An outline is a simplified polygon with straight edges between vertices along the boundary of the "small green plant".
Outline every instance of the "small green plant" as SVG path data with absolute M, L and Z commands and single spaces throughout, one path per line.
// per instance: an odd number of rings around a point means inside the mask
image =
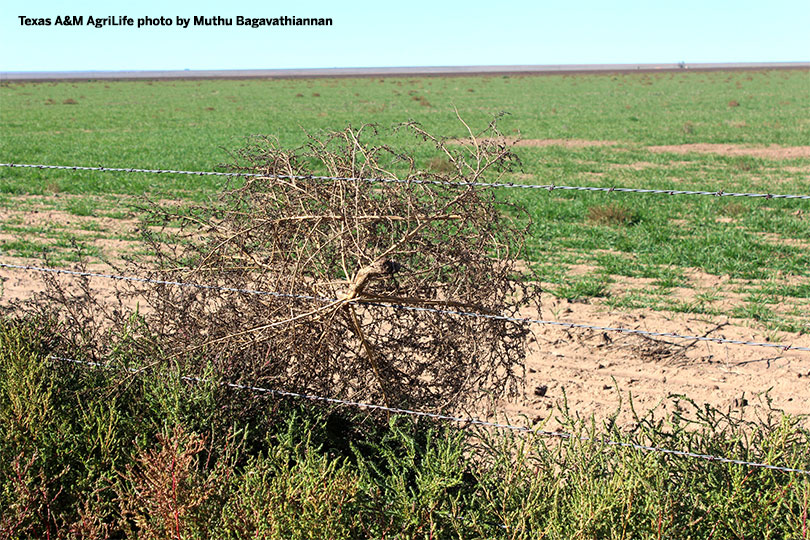
M 665 267 L 660 269 L 659 274 L 654 283 L 656 286 L 667 289 L 686 285 L 686 281 L 682 273 L 678 269 Z
M 735 307 L 732 312 L 735 317 L 746 318 L 752 319 L 756 321 L 768 323 L 775 320 L 775 314 L 764 302 L 758 301 L 756 302 L 748 302 L 741 306 Z
M 98 205 L 92 198 L 88 197 L 71 199 L 67 204 L 66 209 L 70 214 L 78 216 L 92 216 L 96 215 Z
M 695 297 L 696 301 L 703 304 L 711 304 L 716 302 L 722 299 L 721 293 L 716 291 L 704 291 L 696 294 Z
M 568 282 L 556 288 L 552 289 L 552 294 L 558 298 L 562 298 L 573 301 L 596 297 L 604 297 L 609 296 L 608 287 L 608 279 L 604 276 L 590 276 L 585 278 Z

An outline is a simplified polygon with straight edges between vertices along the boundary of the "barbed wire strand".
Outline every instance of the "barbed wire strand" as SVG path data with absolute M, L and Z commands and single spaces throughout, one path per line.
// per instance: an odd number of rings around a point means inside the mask
M 422 312 L 506 321 L 521 324 L 533 324 L 639 335 L 650 337 L 664 337 L 676 339 L 781 349 L 784 353 L 788 350 L 810 352 L 810 347 L 796 346 L 790 344 L 761 342 L 702 336 L 684 335 L 668 332 L 659 332 L 621 327 L 609 327 L 578 323 L 528 318 L 454 310 L 367 301 L 360 298 L 350 302 L 371 306 Z M 177 286 L 248 294 L 265 295 L 283 298 L 316 301 L 330 304 L 339 300 L 334 298 L 318 297 L 307 295 L 247 289 L 136 277 L 63 269 L 47 268 L 5 263 L 0 263 L 0 268 L 4 268 L 87 277 L 96 277 L 115 280 Z
M 227 382 L 220 382 L 221 385 L 236 389 L 268 394 L 286 398 L 294 398 L 352 407 L 368 410 L 425 418 L 461 424 L 464 428 L 473 425 L 533 434 L 537 436 L 589 442 L 599 442 L 606 445 L 674 456 L 737 465 L 746 466 L 797 474 L 810 475 L 810 470 L 785 467 L 687 451 L 669 449 L 648 445 L 575 435 L 567 432 L 542 430 L 516 425 L 488 421 L 470 417 L 461 417 L 379 405 L 356 401 L 340 399 Z M 112 365 L 57 356 L 48 356 L 49 359 L 107 369 L 115 369 Z M 179 376 L 180 380 L 204 384 L 212 382 L 204 378 L 189 376 Z M 141 370 L 132 368 L 125 368 L 129 373 L 138 374 Z
M 581 186 L 546 184 L 524 184 L 496 182 L 470 182 L 416 179 L 343 177 L 310 175 L 282 175 L 240 172 L 193 171 L 157 169 L 97 167 L 30 164 L 0 163 L 0 167 L 10 167 L 83 171 L 121 172 L 132 173 L 193 175 L 198 176 L 249 177 L 262 177 L 283 180 L 301 180 L 360 181 L 374 183 L 399 183 L 415 185 L 423 184 L 456 187 L 472 187 L 534 189 L 551 191 L 560 190 L 651 194 L 674 195 L 692 195 L 726 197 L 746 197 L 772 199 L 797 199 L 810 200 L 810 195 L 757 193 L 714 191 L 698 191 L 667 189 L 655 189 L 591 186 Z

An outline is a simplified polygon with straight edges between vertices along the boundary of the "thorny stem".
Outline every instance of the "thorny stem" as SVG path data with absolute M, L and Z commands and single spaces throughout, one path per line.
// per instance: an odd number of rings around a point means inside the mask
M 186 268 L 232 288 L 261 289 L 328 299 L 320 305 L 290 299 L 260 298 L 214 290 L 192 294 L 167 286 L 141 292 L 156 315 L 144 315 L 157 344 L 173 358 L 210 347 L 205 359 L 190 353 L 186 361 L 196 364 L 214 356 L 227 374 L 253 372 L 261 380 L 297 380 L 314 389 L 338 392 L 381 394 L 387 405 L 402 403 L 447 409 L 462 405 L 476 389 L 500 396 L 517 392 L 528 332 L 526 326 L 505 321 L 435 317 L 409 310 L 371 308 L 371 304 L 445 307 L 491 315 L 539 302 L 539 289 L 515 276 L 520 267 L 509 247 L 522 245 L 527 226 L 506 215 L 483 189 L 471 186 L 458 190 L 439 185 L 306 180 L 309 170 L 337 177 L 397 177 L 417 180 L 478 178 L 487 171 L 508 169 L 515 160 L 508 145 L 499 144 L 494 124 L 478 134 L 462 120 L 472 144 L 455 149 L 411 123 L 410 128 L 425 143 L 431 143 L 456 166 L 452 173 L 435 173 L 419 170 L 416 158 L 367 141 L 375 132 L 365 127 L 311 138 L 306 147 L 282 151 L 266 139 L 235 153 L 249 163 L 236 168 L 262 174 L 227 192 L 204 219 L 205 208 L 191 220 L 180 220 L 184 243 L 175 245 L 160 237 L 145 238 L 156 256 L 159 272 L 173 273 Z M 405 385 L 381 379 L 390 367 L 415 384 Z M 302 177 L 293 181 L 274 177 L 283 174 Z M 139 266 L 154 273 L 151 259 Z M 164 220 L 168 212 L 155 211 Z

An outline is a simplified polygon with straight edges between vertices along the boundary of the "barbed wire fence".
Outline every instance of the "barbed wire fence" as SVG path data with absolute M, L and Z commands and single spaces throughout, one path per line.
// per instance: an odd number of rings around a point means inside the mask
M 474 182 L 460 182 L 418 179 L 339 177 L 314 175 L 300 176 L 240 172 L 191 171 L 163 169 L 125 168 L 0 163 L 0 167 L 83 171 L 235 177 L 259 177 L 283 180 L 351 181 L 436 185 L 450 187 L 477 187 L 507 189 L 559 190 L 670 195 L 682 195 L 810 200 L 810 195 L 687 190 L 626 188 L 622 187 Z M 456 423 L 466 426 L 477 426 L 533 434 L 537 436 L 600 442 L 608 446 L 626 448 L 697 460 L 758 468 L 810 476 L 810 470 L 784 467 L 759 462 L 732 459 L 725 457 L 606 439 L 596 439 L 559 431 L 550 431 L 509 424 L 380 405 L 227 382 L 222 382 L 226 387 L 287 398 L 293 398 L 337 405 Z M 656 337 L 775 349 L 810 352 L 810 347 L 781 343 L 761 342 L 681 334 L 620 327 L 610 327 L 571 322 L 515 317 L 484 313 L 394 304 L 381 304 L 357 299 L 358 303 L 399 310 L 411 310 L 451 316 L 474 317 L 507 321 L 519 324 L 534 324 Z M 148 278 L 5 263 L 0 262 L 0 268 L 143 283 L 149 284 L 219 290 L 241 294 L 266 295 L 293 300 L 303 300 L 330 303 L 337 299 L 306 295 L 154 279 Z M 50 360 L 67 362 L 86 367 L 112 368 L 106 364 L 50 355 Z M 207 379 L 191 376 L 180 376 L 181 380 L 193 383 L 205 383 Z M 139 370 L 129 369 L 134 374 Z
M 529 189 L 552 191 L 556 190 L 605 192 L 610 193 L 629 193 L 671 195 L 689 195 L 723 197 L 742 197 L 772 199 L 789 199 L 810 200 L 810 195 L 734 192 L 727 192 L 723 190 L 711 191 L 630 188 L 610 186 L 587 186 L 544 184 L 529 184 L 494 182 L 464 182 L 418 179 L 345 177 L 308 175 L 283 175 L 259 173 L 204 171 L 192 171 L 165 169 L 123 168 L 32 164 L 0 163 L 0 167 L 84 171 L 159 174 L 171 174 L 201 176 L 244 177 L 256 177 L 285 180 L 359 181 L 373 183 L 398 183 L 414 185 L 431 185 L 451 187 L 469 187 Z
M 554 438 L 587 442 L 599 442 L 607 446 L 632 449 L 647 452 L 719 463 L 737 465 L 805 475 L 810 475 L 810 470 L 778 466 L 765 463 L 734 459 L 724 457 L 681 450 L 677 450 L 636 443 L 582 436 L 562 431 L 551 431 L 504 423 L 493 422 L 470 417 L 461 417 L 367 403 L 293 392 L 228 382 L 222 382 L 221 385 L 235 389 L 267 394 L 285 398 L 291 398 L 357 408 L 373 411 L 418 417 L 460 424 L 464 427 L 477 426 L 525 433 L 547 438 Z M 101 363 L 56 356 L 48 356 L 50 360 L 61 361 L 94 368 L 113 369 L 113 366 Z M 180 380 L 193 383 L 210 383 L 208 379 L 191 376 L 179 376 Z M 129 373 L 138 374 L 143 370 L 132 368 L 125 368 Z
M 664 337 L 676 339 L 779 349 L 785 352 L 790 350 L 797 351 L 810 352 L 810 347 L 779 343 L 738 340 L 716 337 L 688 335 L 666 332 L 659 332 L 622 327 L 610 327 L 562 321 L 515 317 L 493 314 L 390 303 L 378 303 L 360 298 L 349 301 L 367 305 L 402 310 L 416 311 L 447 315 L 499 320 L 522 324 L 548 325 L 576 329 L 585 329 L 598 331 L 640 335 L 650 337 Z M 333 298 L 248 289 L 233 288 L 213 285 L 152 279 L 148 278 L 99 273 L 4 263 L 0 263 L 0 268 L 18 269 L 33 272 L 39 272 L 69 275 L 80 277 L 95 277 L 114 280 L 207 289 L 246 294 L 264 295 L 295 300 L 312 300 L 329 304 L 337 302 L 338 298 Z

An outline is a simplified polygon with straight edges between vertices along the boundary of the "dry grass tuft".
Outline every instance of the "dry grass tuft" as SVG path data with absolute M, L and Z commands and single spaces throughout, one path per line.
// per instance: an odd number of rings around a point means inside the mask
M 744 214 L 749 212 L 749 207 L 745 205 L 738 202 L 729 202 L 724 206 L 720 208 L 720 212 L 725 216 L 736 218 Z
M 448 160 L 440 156 L 436 156 L 428 162 L 428 169 L 433 172 L 443 174 L 449 174 L 456 170 L 455 169 L 454 165 Z
M 632 225 L 638 222 L 640 218 L 638 211 L 620 204 L 608 204 L 588 207 L 587 220 L 593 224 L 602 225 Z

